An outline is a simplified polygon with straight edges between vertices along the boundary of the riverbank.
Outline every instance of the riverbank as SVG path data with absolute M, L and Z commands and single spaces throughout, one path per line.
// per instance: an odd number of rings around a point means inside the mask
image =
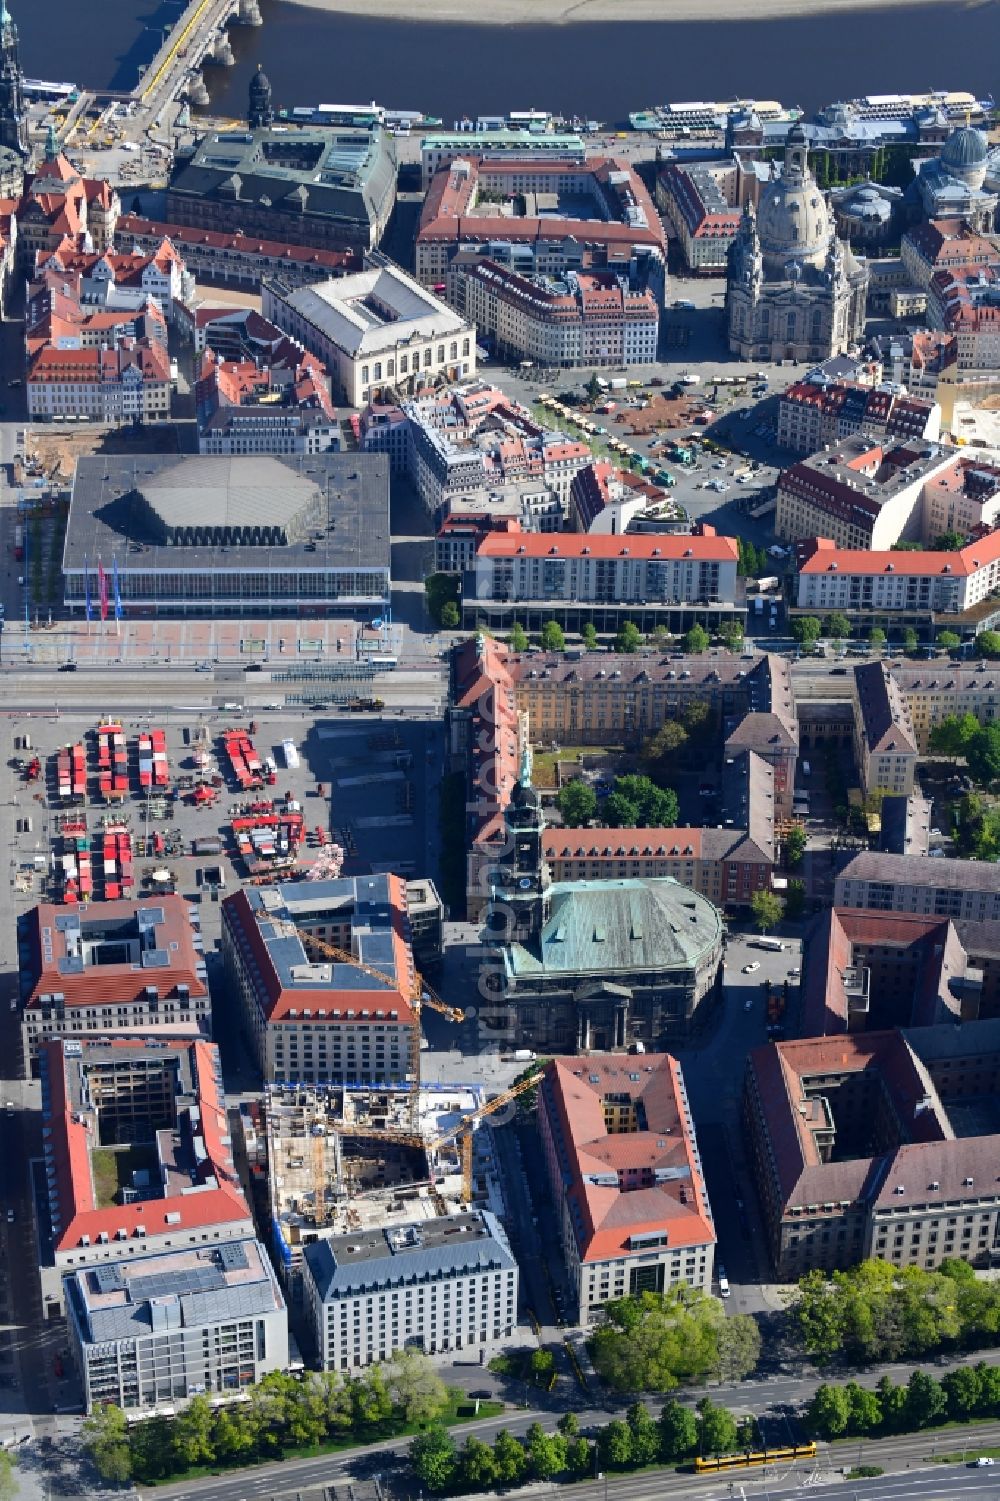
M 465 0 L 284 0 L 287 4 L 334 13 L 365 15 L 368 20 L 389 19 L 443 23 L 479 24 L 486 26 L 561 25 L 589 22 L 699 22 L 749 19 L 745 0 L 526 0 L 482 0 L 471 5 Z M 881 10 L 902 5 L 941 3 L 940 0 L 755 0 L 751 17 L 756 20 L 844 15 Z

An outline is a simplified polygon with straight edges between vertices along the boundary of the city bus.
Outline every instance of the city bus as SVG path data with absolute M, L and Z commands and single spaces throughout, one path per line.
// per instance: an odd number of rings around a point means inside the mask
M 800 1459 L 815 1459 L 818 1447 L 814 1441 L 808 1441 L 801 1444 L 758 1451 L 746 1451 L 739 1453 L 695 1458 L 694 1467 L 696 1473 L 705 1473 L 791 1462 Z
M 783 951 L 786 945 L 779 939 L 765 936 L 757 936 L 748 940 L 748 947 L 753 947 L 773 952 L 779 952 Z

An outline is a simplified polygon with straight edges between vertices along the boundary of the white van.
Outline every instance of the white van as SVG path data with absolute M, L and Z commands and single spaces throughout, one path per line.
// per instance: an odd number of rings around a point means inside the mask
M 725 1299 L 731 1297 L 731 1290 L 729 1282 L 724 1269 L 720 1263 L 717 1268 L 717 1278 L 720 1297 Z

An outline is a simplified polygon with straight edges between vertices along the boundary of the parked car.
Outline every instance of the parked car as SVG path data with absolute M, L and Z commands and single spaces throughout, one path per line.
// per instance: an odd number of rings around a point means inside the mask
M 752 974 L 758 972 L 761 966 L 759 961 L 752 961 L 742 967 L 742 974 Z

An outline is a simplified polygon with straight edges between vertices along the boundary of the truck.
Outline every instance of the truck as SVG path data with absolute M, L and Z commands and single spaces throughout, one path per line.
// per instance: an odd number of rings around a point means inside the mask
M 763 614 L 764 606 L 764 598 L 758 595 L 754 600 L 754 608 L 757 615 Z
M 24 534 L 23 525 L 17 524 L 15 528 L 14 553 L 15 560 L 22 561 L 24 556 L 23 537 Z
M 300 759 L 296 748 L 294 742 L 290 737 L 282 741 L 282 752 L 286 768 L 291 769 L 297 769 L 300 764 Z
M 609 382 L 609 389 L 613 391 L 623 391 L 627 389 L 628 385 L 627 379 L 623 377 L 614 377 Z
M 536 1054 L 532 1049 L 516 1049 L 513 1053 L 513 1059 L 517 1062 L 530 1062 L 535 1060 Z
M 779 578 L 776 576 L 765 576 L 758 580 L 758 589 L 765 592 L 776 590 L 779 586 Z

